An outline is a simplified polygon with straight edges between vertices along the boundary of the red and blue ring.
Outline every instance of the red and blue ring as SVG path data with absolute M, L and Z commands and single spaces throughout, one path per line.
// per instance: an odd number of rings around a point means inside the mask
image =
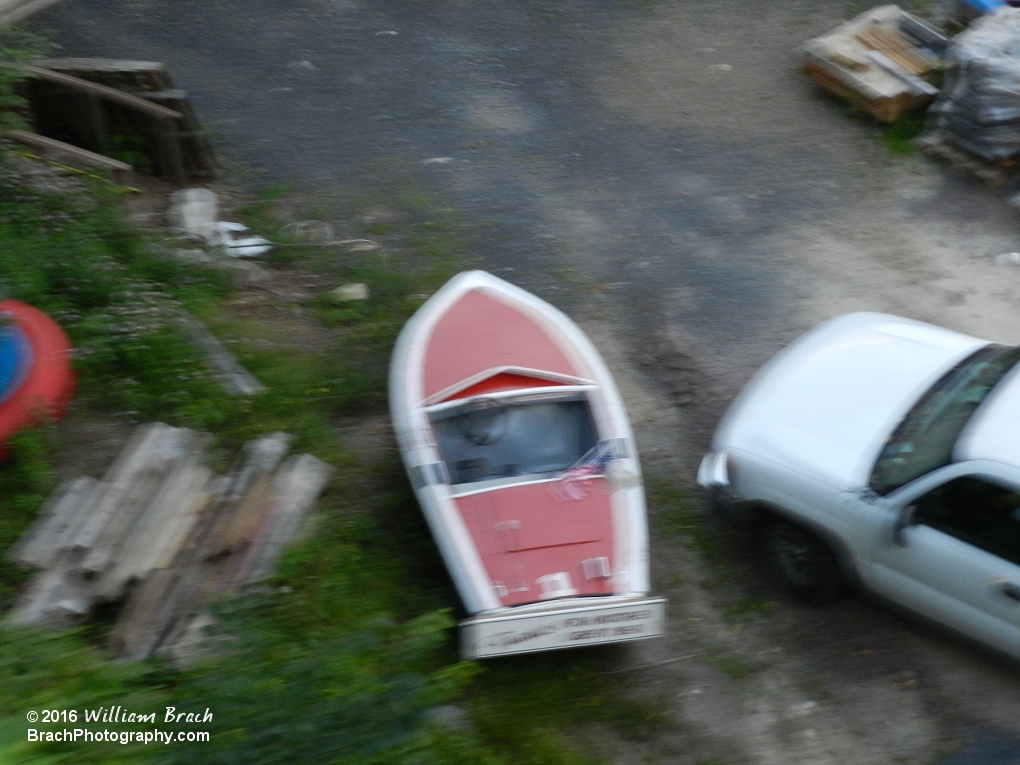
M 75 377 L 70 365 L 71 345 L 66 335 L 57 323 L 46 314 L 26 304 L 12 300 L 1 300 L 0 305 L 0 451 L 11 436 L 21 428 L 35 424 L 42 418 L 62 416 L 75 390 Z

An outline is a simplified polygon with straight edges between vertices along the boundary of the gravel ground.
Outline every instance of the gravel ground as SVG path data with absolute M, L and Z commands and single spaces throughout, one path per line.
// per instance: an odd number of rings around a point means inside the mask
M 1019 250 L 1016 218 L 1000 197 L 915 156 L 890 156 L 875 127 L 816 90 L 797 69 L 796 46 L 871 5 L 818 0 L 778 0 L 765 4 L 720 0 L 404 0 L 266 0 L 256 3 L 140 0 L 73 0 L 37 18 L 72 55 L 165 61 L 231 159 L 256 183 L 288 182 L 320 194 L 378 183 L 385 173 L 402 173 L 452 199 L 479 231 L 472 243 L 485 266 L 562 306 L 584 324 L 617 372 L 637 430 L 647 472 L 688 482 L 725 403 L 774 351 L 823 318 L 852 310 L 883 310 L 1003 341 L 1020 342 L 1020 268 L 994 262 L 994 255 Z M 603 755 L 615 762 L 875 763 L 1015 763 L 1020 761 L 1020 677 L 1016 668 L 862 598 L 816 611 L 779 599 L 770 617 L 745 623 L 725 614 L 703 568 L 674 540 L 660 537 L 653 548 L 656 582 L 674 603 L 669 638 L 637 646 L 629 656 L 642 688 L 668 701 L 679 729 L 638 745 L 593 735 Z M 751 567 L 738 587 L 755 588 Z

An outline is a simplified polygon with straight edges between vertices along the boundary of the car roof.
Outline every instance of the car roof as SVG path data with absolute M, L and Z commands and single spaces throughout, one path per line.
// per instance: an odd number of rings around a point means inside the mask
M 996 461 L 1020 468 L 1020 364 L 1005 376 L 976 411 L 958 439 L 954 451 L 954 461 L 982 459 Z

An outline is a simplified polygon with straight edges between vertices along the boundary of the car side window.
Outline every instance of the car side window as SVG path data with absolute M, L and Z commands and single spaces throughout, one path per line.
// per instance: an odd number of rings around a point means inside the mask
M 952 480 L 915 500 L 914 523 L 926 525 L 1016 564 L 1020 565 L 1020 492 L 973 475 Z

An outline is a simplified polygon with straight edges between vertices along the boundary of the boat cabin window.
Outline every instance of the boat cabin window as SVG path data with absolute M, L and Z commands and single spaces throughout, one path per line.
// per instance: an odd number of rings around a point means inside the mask
M 472 398 L 462 405 L 432 413 L 431 417 L 437 442 L 454 484 L 465 484 L 517 476 L 550 477 L 571 467 L 596 445 L 597 440 L 588 402 L 582 393 L 513 398 Z

